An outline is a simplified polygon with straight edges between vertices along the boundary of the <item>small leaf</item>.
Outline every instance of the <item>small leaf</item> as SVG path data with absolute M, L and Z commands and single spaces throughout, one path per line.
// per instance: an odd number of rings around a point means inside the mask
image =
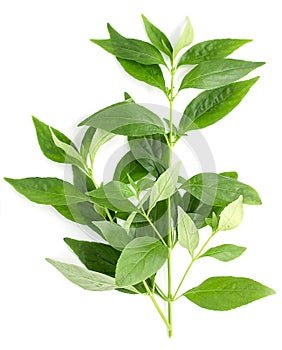
M 180 162 L 178 162 L 165 171 L 157 180 L 153 186 L 151 191 L 150 198 L 149 210 L 150 210 L 155 206 L 157 202 L 168 198 L 173 195 L 173 194 L 176 190 L 176 185 L 177 185 L 180 166 Z
M 56 178 L 43 178 L 36 177 L 32 178 L 16 179 L 7 178 L 3 178 L 10 184 L 20 193 L 30 200 L 39 204 L 54 205 L 64 205 L 73 204 L 81 202 L 89 201 L 88 197 L 76 189 L 72 184 Z
M 117 264 L 116 275 L 116 284 L 121 287 L 138 283 L 150 277 L 160 269 L 166 261 L 168 253 L 168 249 L 157 239 L 150 237 L 139 237 L 130 242 L 122 252 Z
M 188 64 L 191 65 L 198 64 L 204 61 L 215 59 L 224 58 L 228 56 L 243 45 L 252 41 L 248 39 L 213 39 L 215 40 L 210 40 L 199 43 L 190 48 L 187 52 L 184 53 L 179 62 L 177 67 Z
M 72 144 L 69 144 L 62 141 L 58 138 L 52 130 L 50 127 L 51 135 L 52 137 L 55 145 L 62 150 L 65 154 L 65 163 L 69 163 L 75 165 L 79 167 L 83 170 L 85 169 L 84 161 L 82 157 L 79 153 L 73 146 Z
M 63 263 L 58 261 L 46 258 L 46 260 L 65 276 L 68 280 L 82 288 L 86 290 L 93 291 L 101 291 L 112 290 L 116 288 L 115 282 L 114 278 L 94 271 L 90 271 L 76 265 Z
M 93 137 L 96 131 L 96 129 L 91 127 L 88 127 L 86 131 L 82 140 L 80 150 L 81 155 L 85 162 L 86 164 L 88 158 L 89 150 Z
M 176 57 L 179 51 L 185 47 L 191 44 L 194 38 L 194 33 L 192 25 L 188 16 L 186 18 L 186 22 L 185 27 L 179 39 L 179 40 L 173 50 L 173 56 Z
M 241 101 L 258 79 L 258 77 L 249 80 L 233 83 L 216 89 L 205 91 L 198 95 L 186 108 L 179 125 L 179 133 L 183 134 L 188 131 L 207 127 L 217 122 L 231 112 Z
M 236 179 L 234 180 L 238 180 L 238 173 L 234 171 L 229 171 L 231 172 L 223 172 L 218 174 L 224 176 L 231 178 Z
M 53 128 L 34 117 L 32 117 L 33 121 L 35 127 L 39 145 L 43 153 L 48 159 L 61 163 L 65 163 L 66 159 L 66 153 L 60 148 L 56 146 L 52 137 L 51 130 L 59 140 L 67 144 L 72 144 L 72 141 L 66 136 L 59 131 Z
M 112 139 L 115 135 L 105 130 L 100 129 L 96 129 L 96 131 L 93 137 L 89 146 L 89 153 L 92 166 L 93 165 L 95 157 L 100 147 L 104 144 Z
M 206 61 L 201 63 L 191 70 L 183 79 L 179 90 L 187 88 L 208 89 L 212 89 L 227 85 L 243 77 L 249 73 L 253 70 L 263 65 L 265 62 L 253 62 L 240 60 L 228 59 L 214 59 L 216 60 Z
M 81 126 L 86 125 L 106 130 L 112 133 L 130 136 L 140 136 L 156 134 L 163 134 L 165 131 L 162 122 L 158 116 L 144 107 L 129 101 L 124 101 L 107 107 L 92 115 L 78 125 Z
M 89 270 L 94 271 L 114 277 L 115 273 L 116 265 L 120 255 L 120 252 L 109 245 L 103 244 L 103 243 L 83 241 L 76 240 L 69 238 L 65 238 L 64 240 L 69 247 L 70 247 L 80 260 Z
M 192 258 L 193 258 L 195 249 L 196 249 L 199 243 L 199 234 L 198 230 L 193 221 L 188 214 L 184 212 L 184 210 L 180 207 L 178 207 L 178 235 L 179 243 L 180 245 L 188 250 Z
M 166 35 L 156 27 L 143 15 L 142 16 L 142 17 L 146 31 L 148 37 L 153 45 L 158 49 L 166 54 L 166 55 L 171 56 L 173 50 L 170 42 Z
M 128 175 L 135 181 L 136 181 L 142 178 L 147 175 L 148 171 L 135 159 L 131 151 L 130 151 L 125 154 L 117 164 L 113 178 L 113 180 L 120 181 L 127 184 L 129 183 Z
M 126 231 L 128 235 L 130 232 L 130 227 L 132 223 L 136 216 L 137 212 L 132 212 L 128 217 L 125 222 L 124 224 L 124 228 Z
M 194 176 L 185 182 L 181 187 L 181 188 L 186 190 L 190 193 L 195 197 L 204 203 L 209 205 L 214 206 L 224 207 L 235 200 L 241 195 L 243 196 L 243 203 L 253 205 L 261 205 L 261 200 L 256 190 L 249 186 L 232 178 L 231 178 L 213 173 L 201 173 Z
M 218 225 L 218 218 L 216 214 L 214 213 L 216 212 L 212 212 L 212 216 L 211 218 L 209 217 L 205 219 L 206 224 L 210 226 L 213 230 L 214 233 L 217 229 Z
M 119 58 L 118 59 L 118 60 L 121 65 L 126 72 L 137 80 L 142 81 L 152 86 L 156 87 L 160 89 L 164 92 L 166 93 L 166 89 L 165 82 L 162 72 L 159 66 L 160 65 L 144 65 L 130 60 L 126 60 Z
M 275 291 L 260 283 L 248 278 L 238 277 L 224 276 L 222 277 L 212 277 L 206 280 L 201 284 L 199 286 L 192 289 L 183 294 L 186 297 L 191 301 L 204 309 L 223 311 L 230 310 L 252 302 L 275 293 Z
M 238 246 L 231 244 L 224 244 L 219 246 L 208 249 L 205 253 L 200 256 L 200 258 L 205 257 L 212 257 L 216 259 L 221 261 L 226 262 L 233 260 L 242 255 L 242 253 L 247 249 L 244 247 Z
M 135 211 L 139 212 L 139 209 L 136 208 L 134 204 L 127 199 L 135 195 L 134 194 L 127 185 L 121 182 L 116 181 L 112 181 L 100 188 L 92 191 L 88 193 L 92 201 L 97 204 L 108 208 L 112 210 L 122 211 L 129 212 Z
M 99 228 L 102 233 L 102 234 L 109 244 L 114 248 L 118 250 L 123 250 L 125 247 L 132 239 L 127 233 L 125 229 L 119 225 L 118 224 L 106 221 L 94 221 L 93 224 Z
M 231 203 L 221 212 L 219 221 L 217 231 L 224 231 L 233 229 L 237 227 L 241 222 L 243 218 L 243 197 L 241 194 L 238 199 L 237 199 Z

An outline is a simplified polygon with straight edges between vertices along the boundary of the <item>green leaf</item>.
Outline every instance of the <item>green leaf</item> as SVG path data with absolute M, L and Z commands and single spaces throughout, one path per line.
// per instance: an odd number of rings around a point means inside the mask
M 89 127 L 86 131 L 82 140 L 80 149 L 80 153 L 86 164 L 88 158 L 89 150 L 93 137 L 96 131 L 96 128 Z
M 95 157 L 100 147 L 107 142 L 112 139 L 115 135 L 105 130 L 100 129 L 96 129 L 96 131 L 93 137 L 89 146 L 89 153 L 92 166 L 93 165 Z
M 247 249 L 244 247 L 238 246 L 231 244 L 224 244 L 219 246 L 208 249 L 205 253 L 200 256 L 200 258 L 205 257 L 212 257 L 216 259 L 221 261 L 226 262 L 233 260 L 242 255 L 242 253 Z
M 120 255 L 120 252 L 109 245 L 103 244 L 103 243 L 83 241 L 76 240 L 69 238 L 65 238 L 64 240 L 69 247 L 70 247 L 80 260 L 89 270 L 98 272 L 113 277 L 115 276 L 116 265 Z
M 84 160 L 75 147 L 71 144 L 66 143 L 60 140 L 50 128 L 51 132 L 51 135 L 53 139 L 55 145 L 62 150 L 65 154 L 65 163 L 69 163 L 75 165 L 79 167 L 83 170 L 85 169 Z
M 131 151 L 129 151 L 123 156 L 117 165 L 115 171 L 113 178 L 113 180 L 120 181 L 127 184 L 129 183 L 128 174 L 135 181 L 136 181 L 142 178 L 147 175 L 148 171 L 135 159 Z
M 100 188 L 92 191 L 88 193 L 92 201 L 97 204 L 108 208 L 112 210 L 122 211 L 129 212 L 135 211 L 139 212 L 139 209 L 136 208 L 134 204 L 130 202 L 127 198 L 129 198 L 134 195 L 127 185 L 121 182 L 116 181 L 112 181 Z
M 156 134 L 164 134 L 165 131 L 162 122 L 158 116 L 144 107 L 129 101 L 124 101 L 105 108 L 92 115 L 78 125 L 81 126 L 86 125 L 106 130 L 112 133 L 131 136 L 140 136 Z
M 179 90 L 187 88 L 210 89 L 217 88 L 231 83 L 243 77 L 249 73 L 253 70 L 263 65 L 265 62 L 253 62 L 240 60 L 230 59 L 214 59 L 216 60 L 206 61 L 201 63 L 191 70 L 183 79 Z
M 157 134 L 153 135 L 141 137 L 129 137 L 128 140 L 131 151 L 135 159 L 152 175 L 157 178 L 161 174 L 168 168 L 169 164 L 169 149 L 164 135 Z
M 65 163 L 66 159 L 66 153 L 61 148 L 56 146 L 53 139 L 51 132 L 52 131 L 59 140 L 67 144 L 72 144 L 72 141 L 66 136 L 59 131 L 49 126 L 33 116 L 32 118 L 35 127 L 39 145 L 43 153 L 48 159 L 61 163 Z
M 192 25 L 188 16 L 186 18 L 186 23 L 183 31 L 179 39 L 179 40 L 173 50 L 173 56 L 176 57 L 179 51 L 185 47 L 191 44 L 194 38 L 194 33 Z
M 73 184 L 80 192 L 84 193 L 95 189 L 96 188 L 91 178 L 84 172 L 78 167 L 74 166 L 72 166 L 73 180 Z
M 230 171 L 232 172 L 223 172 L 218 174 L 220 175 L 232 178 L 236 180 L 238 180 L 238 173 L 234 171 Z
M 195 250 L 197 247 L 199 243 L 199 233 L 197 228 L 193 221 L 188 214 L 184 212 L 184 210 L 180 207 L 178 207 L 178 235 L 179 243 L 180 245 L 188 250 L 192 258 L 193 258 Z
M 94 271 L 90 271 L 76 265 L 63 263 L 58 261 L 46 258 L 46 260 L 65 276 L 68 280 L 82 288 L 86 290 L 93 291 L 101 291 L 112 290 L 116 288 L 115 282 L 114 278 Z
M 108 25 L 108 29 L 110 36 L 110 40 L 101 40 L 91 39 L 92 42 L 98 45 L 110 53 L 114 55 L 119 58 L 130 60 L 143 64 L 147 65 L 158 64 L 165 64 L 162 56 L 160 52 L 152 45 L 146 42 L 139 40 L 126 38 L 121 35 L 116 31 L 113 28 L 109 23 Z
M 206 224 L 210 226 L 212 229 L 214 233 L 217 229 L 218 225 L 218 218 L 216 214 L 214 213 L 216 212 L 212 212 L 212 216 L 205 219 Z
M 215 40 L 210 40 L 199 43 L 190 48 L 187 52 L 184 53 L 179 62 L 177 67 L 188 64 L 191 65 L 198 64 L 204 61 L 222 58 L 224 58 L 228 56 L 243 45 L 252 41 L 248 39 L 213 39 Z
M 112 247 L 118 250 L 123 250 L 125 247 L 132 239 L 127 233 L 126 230 L 119 225 L 118 224 L 106 221 L 94 221 L 93 224 L 99 228 L 102 233 L 104 237 Z
M 116 273 L 116 284 L 121 287 L 135 284 L 144 280 L 151 276 L 155 273 L 162 267 L 166 260 L 168 255 L 168 249 L 157 239 L 150 237 L 139 237 L 129 243 L 122 252 L 117 264 Z
M 183 134 L 188 131 L 206 127 L 213 124 L 223 118 L 229 113 L 241 102 L 244 97 L 259 78 L 257 77 L 249 80 L 237 82 L 216 89 L 205 91 L 198 95 L 186 108 L 179 125 L 179 133 Z
M 125 101 L 134 102 L 133 98 L 126 92 L 124 92 L 124 99 Z
M 243 197 L 241 194 L 238 199 L 237 199 L 231 203 L 221 212 L 219 221 L 217 231 L 224 231 L 233 229 L 237 227 L 241 222 L 243 218 Z
M 275 293 L 275 291 L 260 283 L 248 278 L 225 276 L 221 277 L 211 277 L 198 286 L 184 293 L 184 296 L 194 303 L 203 308 L 211 310 L 225 311 L 236 308 Z
M 154 86 L 160 89 L 164 92 L 166 93 L 166 89 L 165 82 L 162 72 L 159 66 L 160 65 L 145 65 L 134 61 L 126 60 L 119 58 L 118 59 L 118 60 L 121 65 L 126 72 L 130 75 L 136 79 L 144 82 L 152 86 Z
M 92 204 L 88 202 L 84 202 L 82 203 L 78 203 L 70 205 L 57 205 L 53 206 L 59 213 L 68 219 L 74 222 L 81 224 L 86 225 L 94 229 L 94 227 L 92 223 L 93 220 L 97 221 L 103 219 L 94 209 Z
M 39 204 L 56 205 L 65 205 L 88 201 L 88 197 L 76 189 L 72 184 L 56 178 L 43 178 L 36 177 L 32 178 L 16 179 L 7 178 L 3 178 L 10 184 L 20 193 L 30 200 Z
M 209 205 L 220 206 L 224 206 L 224 207 L 235 200 L 241 195 L 243 196 L 243 203 L 253 205 L 261 205 L 261 200 L 256 190 L 249 186 L 232 178 L 231 178 L 213 173 L 201 173 L 194 176 L 185 182 L 181 187 L 186 190 L 190 193 L 195 197 L 200 200 L 204 203 Z
M 178 162 L 166 170 L 157 180 L 153 186 L 151 191 L 149 208 L 150 210 L 155 206 L 157 202 L 168 198 L 173 195 L 173 194 L 176 190 L 176 186 L 178 181 L 179 170 L 181 165 L 180 162 Z
M 148 37 L 153 45 L 158 49 L 163 52 L 170 57 L 172 53 L 173 50 L 170 42 L 166 35 L 155 26 L 143 15 L 142 16 L 142 17 L 146 31 Z

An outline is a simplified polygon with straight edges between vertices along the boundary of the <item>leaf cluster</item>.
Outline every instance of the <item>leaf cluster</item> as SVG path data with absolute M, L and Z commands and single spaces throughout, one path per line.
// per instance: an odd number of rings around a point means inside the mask
M 40 178 L 6 179 L 17 191 L 35 203 L 51 206 L 67 219 L 89 227 L 104 239 L 104 243 L 82 241 L 66 238 L 65 242 L 79 258 L 84 267 L 64 263 L 50 259 L 46 259 L 70 281 L 87 290 L 94 291 L 116 290 L 124 293 L 149 295 L 171 333 L 171 315 L 169 310 L 167 320 L 158 305 L 155 296 L 161 298 L 170 304 L 182 296 L 204 308 L 214 310 L 229 310 L 274 293 L 272 289 L 248 278 L 227 276 L 211 277 L 196 287 L 180 293 L 182 284 L 193 264 L 200 258 L 209 257 L 225 262 L 238 258 L 247 248 L 230 244 L 225 244 L 207 249 L 208 244 L 216 234 L 236 228 L 243 221 L 243 204 L 258 205 L 262 202 L 255 189 L 239 180 L 237 172 L 211 173 L 199 173 L 188 179 L 181 177 L 181 162 L 172 164 L 172 149 L 178 140 L 194 130 L 210 126 L 229 114 L 242 100 L 258 79 L 239 80 L 264 63 L 239 60 L 226 57 L 251 40 L 239 39 L 220 39 L 210 40 L 190 46 L 193 40 L 193 29 L 188 17 L 184 29 L 176 45 L 172 45 L 167 36 L 146 18 L 142 16 L 146 32 L 150 42 L 124 37 L 108 24 L 109 39 L 92 39 L 91 41 L 113 55 L 128 74 L 134 78 L 161 90 L 167 98 L 170 106 L 170 120 L 162 118 L 147 108 L 136 103 L 127 92 L 123 100 L 94 113 L 80 123 L 85 129 L 81 144 L 77 145 L 61 132 L 33 117 L 38 143 L 44 155 L 52 161 L 72 165 L 73 179 L 72 183 L 52 177 Z M 130 149 L 118 162 L 111 181 L 105 184 L 97 184 L 95 180 L 95 157 L 101 146 L 116 135 L 126 135 Z M 171 291 L 171 254 L 177 243 L 185 249 L 190 260 L 186 271 L 176 291 Z M 203 89 L 185 108 L 178 126 L 173 125 L 172 102 L 183 89 Z M 168 290 L 163 292 L 158 283 L 158 271 L 168 262 Z M 201 245 L 201 228 L 210 227 L 210 237 Z M 174 78 L 180 69 L 186 73 L 177 88 Z

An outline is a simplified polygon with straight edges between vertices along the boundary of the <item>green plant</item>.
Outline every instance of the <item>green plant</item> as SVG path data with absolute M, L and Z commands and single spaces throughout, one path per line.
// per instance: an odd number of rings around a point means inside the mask
M 135 78 L 161 90 L 167 98 L 170 112 L 169 119 L 162 119 L 150 110 L 136 103 L 129 94 L 125 93 L 125 100 L 97 112 L 78 125 L 87 127 L 79 148 L 64 134 L 33 117 L 39 144 L 46 157 L 56 162 L 72 164 L 73 184 L 56 178 L 44 178 L 6 179 L 16 190 L 34 202 L 53 206 L 60 214 L 73 221 L 88 226 L 100 235 L 108 244 L 65 238 L 65 241 L 79 258 L 86 268 L 46 259 L 72 282 L 87 290 L 94 291 L 116 290 L 126 293 L 149 296 L 172 336 L 172 303 L 183 296 L 203 308 L 214 310 L 230 310 L 274 293 L 272 289 L 248 278 L 223 276 L 209 278 L 200 285 L 180 294 L 183 282 L 194 263 L 204 257 L 211 257 L 226 262 L 239 257 L 246 248 L 230 244 L 205 249 L 217 232 L 233 229 L 239 225 L 243 216 L 243 204 L 257 205 L 262 204 L 259 195 L 253 188 L 239 181 L 237 172 L 213 173 L 200 173 L 187 180 L 179 175 L 180 163 L 172 164 L 172 149 L 179 139 L 191 131 L 209 126 L 220 120 L 236 107 L 259 78 L 237 81 L 264 63 L 225 58 L 250 40 L 237 39 L 219 39 L 202 42 L 190 47 L 181 57 L 179 53 L 193 41 L 193 30 L 188 18 L 183 32 L 174 48 L 166 36 L 143 16 L 144 25 L 151 43 L 123 37 L 108 24 L 109 40 L 90 40 L 115 56 L 126 72 Z M 117 164 L 112 181 L 99 185 L 95 181 L 95 157 L 99 148 L 117 134 L 127 136 L 130 150 Z M 172 290 L 171 279 L 172 272 L 171 255 L 176 244 L 180 244 L 190 256 L 188 267 L 176 290 Z M 177 128 L 173 122 L 173 102 L 180 91 L 189 88 L 205 90 L 188 104 Z M 160 288 L 157 273 L 167 262 L 167 287 L 165 291 Z M 174 79 L 181 66 L 188 71 L 176 92 Z M 199 248 L 200 235 L 199 229 L 210 225 L 211 235 Z M 158 297 L 167 302 L 167 314 L 159 307 Z M 168 88 L 164 75 L 169 77 Z

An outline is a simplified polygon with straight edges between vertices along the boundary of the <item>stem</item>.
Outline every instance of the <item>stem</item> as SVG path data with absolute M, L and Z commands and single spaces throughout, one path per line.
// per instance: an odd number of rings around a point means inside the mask
M 150 298 L 159 314 L 166 325 L 169 331 L 171 328 L 171 326 L 163 313 L 158 304 L 151 291 L 146 282 L 147 281 L 143 281 L 144 286 Z
M 143 208 L 144 207 L 141 207 L 142 211 L 142 215 L 144 216 L 155 232 L 158 236 L 159 238 L 166 247 L 167 245 L 163 238 L 161 234 L 153 223 L 150 219 L 149 216 L 148 216 Z
M 198 260 L 201 254 L 207 245 L 210 241 L 213 236 L 214 236 L 215 232 L 212 232 L 212 233 L 203 245 L 196 256 L 193 258 L 192 259 L 185 272 L 178 286 L 174 295 L 173 294 L 173 299 L 174 301 L 177 297 L 177 295 L 184 281 L 187 276 L 187 275 L 195 261 Z
M 168 240 L 167 238 L 168 246 L 167 272 L 168 278 L 168 284 L 167 288 L 168 292 L 168 321 L 170 325 L 168 332 L 169 337 L 173 336 L 172 335 L 172 303 L 173 299 L 172 294 L 172 285 L 171 281 L 172 277 L 171 264 L 171 254 L 173 247 L 172 237 L 171 224 L 171 202 L 169 197 L 167 201 L 168 203 Z M 172 58 L 171 63 L 171 78 L 170 93 L 168 97 L 169 99 L 170 114 L 169 133 L 169 168 L 172 164 L 172 158 L 173 136 L 173 103 L 174 75 L 175 73 L 174 62 Z

